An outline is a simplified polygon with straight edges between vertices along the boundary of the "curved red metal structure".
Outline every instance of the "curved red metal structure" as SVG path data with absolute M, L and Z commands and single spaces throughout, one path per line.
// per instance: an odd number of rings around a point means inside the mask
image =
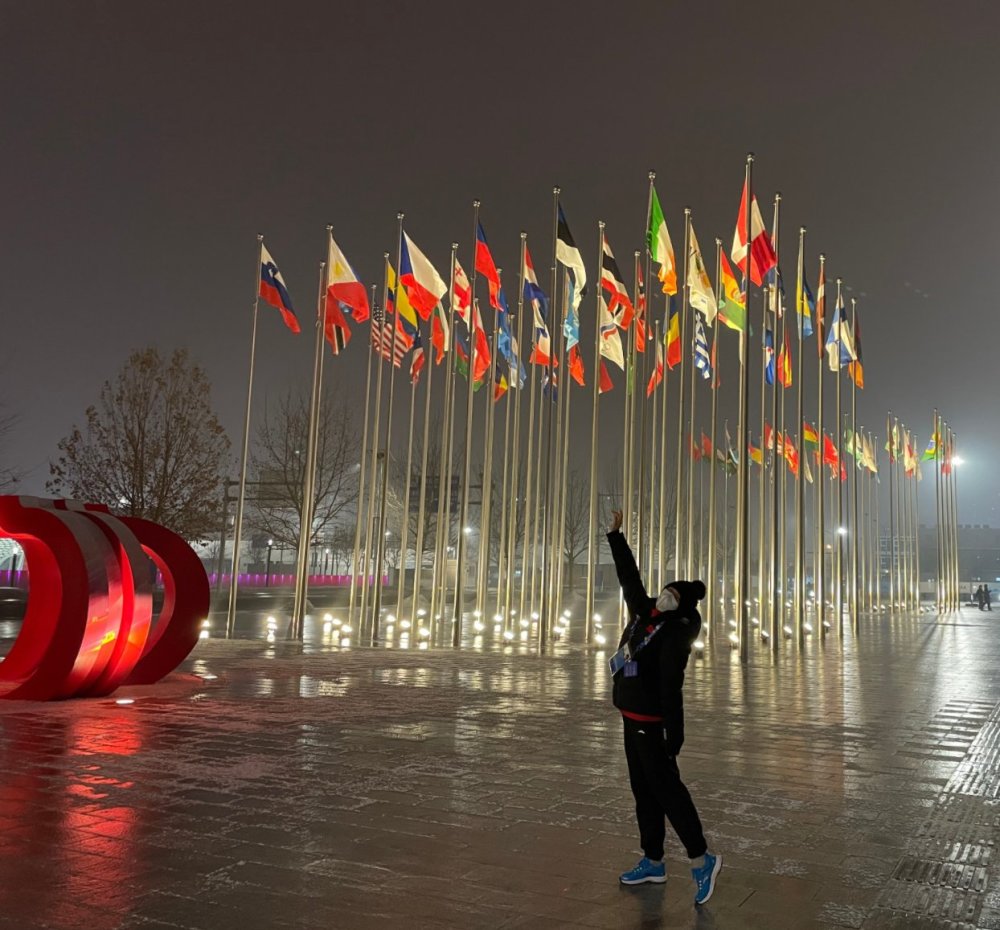
M 0 496 L 0 536 L 12 537 L 21 545 L 29 571 L 29 597 L 21 631 L 0 667 L 0 698 L 49 700 L 79 696 L 109 695 L 121 684 L 150 684 L 174 670 L 196 645 L 202 620 L 207 616 L 210 598 L 208 579 L 198 556 L 181 537 L 157 524 L 140 518 L 115 517 L 102 505 L 28 497 Z M 153 565 L 164 578 L 164 601 L 160 616 L 153 618 Z

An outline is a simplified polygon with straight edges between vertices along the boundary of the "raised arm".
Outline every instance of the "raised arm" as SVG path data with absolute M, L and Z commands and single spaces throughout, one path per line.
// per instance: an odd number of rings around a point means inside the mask
M 612 526 L 607 535 L 621 588 L 627 605 L 632 615 L 641 612 L 646 606 L 649 599 L 632 552 L 624 536 L 620 531 L 621 521 L 621 513 L 615 510 Z

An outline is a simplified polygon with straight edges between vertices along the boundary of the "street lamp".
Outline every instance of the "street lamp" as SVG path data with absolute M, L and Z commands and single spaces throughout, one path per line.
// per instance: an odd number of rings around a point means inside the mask
M 272 551 L 274 542 L 273 539 L 268 539 L 267 544 L 266 560 L 265 579 L 264 583 L 267 588 L 269 585 L 270 577 L 271 561 Z

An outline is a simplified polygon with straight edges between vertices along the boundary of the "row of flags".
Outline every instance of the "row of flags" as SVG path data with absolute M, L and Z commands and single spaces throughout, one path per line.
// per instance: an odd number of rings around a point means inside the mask
M 436 365 L 454 345 L 457 370 L 467 373 L 472 360 L 473 384 L 480 387 L 492 365 L 490 342 L 466 272 L 456 257 L 451 287 L 405 230 L 401 237 L 398 288 L 395 268 L 387 267 L 387 311 L 394 324 L 383 317 L 372 321 L 371 338 L 373 350 L 400 367 L 406 354 L 412 352 L 411 379 L 417 380 L 425 358 L 420 322 L 428 323 Z M 716 297 L 693 225 L 689 239 L 687 295 L 694 312 L 693 351 L 695 366 L 706 381 L 713 377 L 714 361 L 705 330 L 718 318 L 727 327 L 747 334 L 746 296 L 724 252 L 720 261 L 720 299 Z M 633 328 L 636 351 L 643 352 L 651 336 L 640 269 L 637 290 L 639 297 L 634 304 L 603 228 L 600 291 L 599 387 L 602 393 L 613 388 L 604 360 L 625 371 L 625 353 L 620 333 Z M 651 185 L 646 242 L 668 304 L 663 346 L 656 346 L 656 364 L 645 393 L 651 395 L 664 378 L 664 366 L 672 370 L 682 359 L 678 301 L 678 266 L 666 221 L 655 187 Z M 836 303 L 829 327 L 824 330 L 825 282 L 821 274 L 816 298 L 804 277 L 796 301 L 804 338 L 817 334 L 820 354 L 825 350 L 831 371 L 846 367 L 858 387 L 863 387 L 860 324 L 847 321 L 842 295 Z M 328 245 L 325 336 L 335 354 L 341 353 L 352 337 L 348 317 L 358 324 L 368 321 L 371 312 L 367 290 L 330 232 Z M 735 267 L 756 284 L 770 288 L 773 309 L 780 315 L 782 280 L 773 241 L 765 228 L 756 196 L 749 199 L 744 185 L 730 256 Z M 586 380 L 580 347 L 580 305 L 587 292 L 588 274 L 561 204 L 557 205 L 556 260 L 566 271 L 569 286 L 567 308 L 562 327 L 568 352 L 566 362 L 570 376 L 582 386 Z M 490 304 L 496 312 L 497 351 L 507 364 L 507 371 L 498 371 L 497 382 L 520 388 L 526 377 L 516 339 L 511 332 L 507 300 L 482 222 L 477 223 L 474 269 L 487 280 Z M 522 272 L 525 302 L 531 309 L 531 348 L 528 363 L 553 367 L 548 298 L 540 285 L 526 244 Z M 273 258 L 261 242 L 260 297 L 278 309 L 291 332 L 301 331 L 284 279 Z M 766 382 L 792 386 L 792 356 L 786 339 L 775 356 L 774 332 L 767 326 L 762 337 Z M 465 334 L 452 334 L 443 301 L 447 295 L 456 317 L 464 324 Z M 750 242 L 745 242 L 747 210 L 750 214 Z

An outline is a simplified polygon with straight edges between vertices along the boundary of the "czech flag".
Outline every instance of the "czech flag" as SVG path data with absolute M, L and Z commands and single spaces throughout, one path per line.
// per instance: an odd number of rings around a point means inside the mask
M 404 233 L 401 254 L 400 280 L 406 291 L 411 303 L 424 321 L 428 320 L 435 306 L 448 291 L 448 286 L 428 259 L 416 246 L 408 235 Z
M 261 242 L 261 272 L 259 290 L 259 296 L 280 311 L 286 326 L 294 333 L 300 333 L 300 326 L 282 276 L 275 262 L 265 246 Z

